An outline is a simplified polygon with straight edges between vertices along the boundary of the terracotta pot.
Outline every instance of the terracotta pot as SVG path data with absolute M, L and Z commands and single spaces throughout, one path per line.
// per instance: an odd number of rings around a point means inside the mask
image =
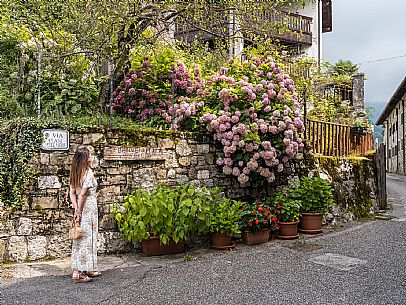
M 320 233 L 323 231 L 322 226 L 322 222 L 323 214 L 319 213 L 302 213 L 302 217 L 301 217 L 299 226 L 298 230 L 301 232 L 308 233 Z
M 211 247 L 217 249 L 222 249 L 222 248 L 226 249 L 232 246 L 233 246 L 232 240 L 232 236 L 231 236 L 227 234 L 223 234 L 219 232 L 215 232 L 211 234 Z
M 268 229 L 263 229 L 263 230 L 256 232 L 243 232 L 242 234 L 242 238 L 244 243 L 249 245 L 254 244 L 263 243 L 268 241 L 269 240 L 270 230 Z
M 280 222 L 279 224 L 280 228 L 279 231 L 278 238 L 285 239 L 293 239 L 298 238 L 298 229 L 297 231 L 299 221 L 295 221 L 297 222 Z
M 165 245 L 161 244 L 158 236 L 153 236 L 145 240 L 142 240 L 142 253 L 146 256 L 153 256 L 169 254 L 176 254 L 184 252 L 185 248 L 185 242 L 183 241 L 178 242 L 180 243 L 175 243 L 171 238 L 169 242 L 169 243 Z

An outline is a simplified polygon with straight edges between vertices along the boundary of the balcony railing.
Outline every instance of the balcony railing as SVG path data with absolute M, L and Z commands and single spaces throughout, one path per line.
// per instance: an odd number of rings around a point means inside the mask
M 312 45 L 312 35 L 311 28 L 312 18 L 305 16 L 290 12 L 278 11 L 276 12 L 264 12 L 264 17 L 272 24 L 274 24 L 276 29 L 272 31 L 271 36 L 284 42 L 291 43 L 302 43 L 308 45 Z M 280 26 L 280 30 L 276 30 L 279 28 Z
M 302 43 L 300 44 L 311 45 L 312 43 L 312 35 L 311 28 L 312 18 L 294 13 L 281 11 L 264 11 L 258 16 L 252 16 L 244 19 L 246 20 L 240 23 L 241 32 L 257 32 L 259 35 L 264 29 L 262 24 L 271 24 L 271 28 L 272 28 L 270 36 L 274 39 L 279 39 L 282 43 L 293 44 Z M 230 22 L 228 23 L 225 15 L 223 20 L 218 20 L 215 25 L 213 24 L 209 27 L 207 32 L 198 29 L 191 24 L 176 24 L 175 33 L 175 38 L 184 40 L 190 42 L 194 40 L 196 36 L 198 36 L 205 41 L 213 39 L 212 33 L 218 34 L 219 37 L 229 34 Z

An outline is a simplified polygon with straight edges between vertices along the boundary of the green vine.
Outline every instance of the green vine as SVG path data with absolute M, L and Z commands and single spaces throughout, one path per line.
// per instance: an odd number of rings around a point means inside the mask
M 27 193 L 29 184 L 33 177 L 35 177 L 35 171 L 29 164 L 31 159 L 36 153 L 41 144 L 42 139 L 41 132 L 42 126 L 40 120 L 31 118 L 19 118 L 0 122 L 0 140 L 1 144 L 0 149 L 0 206 L 10 206 L 16 209 L 21 209 L 24 203 L 24 198 Z

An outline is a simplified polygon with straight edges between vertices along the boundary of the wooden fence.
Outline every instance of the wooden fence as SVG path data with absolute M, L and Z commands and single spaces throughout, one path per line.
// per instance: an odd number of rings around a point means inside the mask
M 306 122 L 306 127 L 305 138 L 308 145 L 313 152 L 319 154 L 326 156 L 365 156 L 367 152 L 373 149 L 373 135 L 369 130 L 362 134 L 354 131 L 350 126 L 341 124 L 311 120 L 307 119 Z

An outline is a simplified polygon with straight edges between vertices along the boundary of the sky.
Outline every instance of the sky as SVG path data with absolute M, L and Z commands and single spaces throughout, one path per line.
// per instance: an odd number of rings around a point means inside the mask
M 374 123 L 403 79 L 406 75 L 406 0 L 334 0 L 333 5 L 333 32 L 323 34 L 323 59 L 334 63 L 341 59 L 348 59 L 359 65 L 360 71 L 366 74 L 365 93 L 366 106 L 374 107 L 373 123 Z M 400 58 L 370 63 L 365 62 L 399 56 L 405 55 Z

